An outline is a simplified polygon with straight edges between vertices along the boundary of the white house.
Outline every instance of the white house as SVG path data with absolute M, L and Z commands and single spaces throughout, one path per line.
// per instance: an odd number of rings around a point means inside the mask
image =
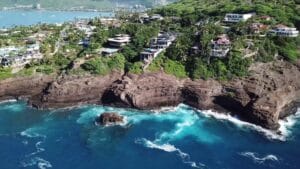
M 159 14 L 153 14 L 150 18 L 150 20 L 164 20 L 164 18 Z
M 154 38 L 151 39 L 150 44 L 150 48 L 157 49 L 164 49 L 168 47 L 172 44 L 172 42 L 176 40 L 176 36 L 174 34 L 163 32 L 158 35 L 158 37 Z
M 271 30 L 269 32 L 270 35 L 285 37 L 297 37 L 299 35 L 299 31 L 295 28 L 291 27 L 289 27 L 281 24 L 276 26 Z
M 159 55 L 159 53 L 163 50 L 161 49 L 155 49 L 148 48 L 144 49 L 144 51 L 140 53 L 140 60 L 146 62 L 150 62 Z
M 124 46 L 128 44 L 129 42 L 130 44 L 131 38 L 129 35 L 125 34 L 120 34 L 116 35 L 114 38 L 110 38 L 109 37 L 108 42 L 110 46 L 119 48 Z
M 231 41 L 229 39 L 227 35 L 224 34 L 217 37 L 217 38 L 211 41 L 211 49 L 210 56 L 214 57 L 223 58 L 227 57 L 228 52 L 229 53 L 231 45 Z
M 119 51 L 121 49 L 113 48 L 103 48 L 100 50 L 100 54 L 102 54 L 104 56 L 111 56 Z
M 224 21 L 227 22 L 238 23 L 236 22 L 246 21 L 255 15 L 255 13 L 238 14 L 236 14 L 238 13 L 229 13 L 225 15 Z

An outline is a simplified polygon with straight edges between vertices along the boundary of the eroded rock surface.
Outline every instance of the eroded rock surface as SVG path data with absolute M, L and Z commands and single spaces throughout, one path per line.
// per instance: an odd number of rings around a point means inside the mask
M 159 108 L 163 106 L 175 106 L 180 103 L 184 103 L 199 109 L 210 109 L 226 111 L 239 114 L 245 120 L 262 126 L 266 128 L 274 129 L 278 129 L 278 120 L 287 116 L 294 111 L 300 100 L 300 68 L 299 64 L 293 64 L 282 61 L 278 61 L 270 63 L 258 63 L 251 66 L 249 76 L 241 79 L 237 79 L 227 82 L 219 82 L 215 80 L 202 80 L 178 79 L 173 76 L 162 73 L 146 73 L 142 75 L 124 75 L 118 72 L 114 72 L 105 76 L 67 76 L 56 78 L 49 76 L 42 76 L 27 78 L 18 78 L 5 80 L 0 82 L 0 100 L 24 97 L 28 98 L 33 105 L 39 108 L 53 108 L 80 105 L 81 104 L 101 104 L 113 106 L 138 108 L 139 109 L 150 109 Z
M 95 119 L 97 120 L 95 120 L 97 124 L 104 125 L 104 126 L 109 125 L 115 125 L 123 123 L 124 122 L 123 119 L 125 118 L 117 113 L 113 112 L 107 112 L 100 115 L 100 116 Z

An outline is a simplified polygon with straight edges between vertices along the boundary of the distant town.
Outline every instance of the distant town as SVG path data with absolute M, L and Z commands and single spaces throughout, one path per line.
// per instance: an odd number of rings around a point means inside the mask
M 138 73 L 157 70 L 161 68 L 167 69 L 169 65 L 175 66 L 169 71 L 180 77 L 193 76 L 200 77 L 221 76 L 226 79 L 228 74 L 215 74 L 205 73 L 205 71 L 216 71 L 220 68 L 211 69 L 214 64 L 231 64 L 230 59 L 237 59 L 232 68 L 237 76 L 246 74 L 250 62 L 257 59 L 267 52 L 264 59 L 277 58 L 280 54 L 274 50 L 268 50 L 262 49 L 263 43 L 268 42 L 270 46 L 274 45 L 271 39 L 278 37 L 289 39 L 299 38 L 299 31 L 294 27 L 278 22 L 275 18 L 268 15 L 261 15 L 255 12 L 227 13 L 217 19 L 205 18 L 189 24 L 189 27 L 184 27 L 184 18 L 179 16 L 170 16 L 151 10 L 146 12 L 142 11 L 117 11 L 115 17 L 109 17 L 89 19 L 79 19 L 61 24 L 40 24 L 27 27 L 18 27 L 0 30 L 0 65 L 14 74 L 25 69 L 29 69 L 33 72 L 50 73 L 69 72 L 88 72 L 94 74 L 104 74 L 116 68 L 133 73 Z M 199 75 L 186 72 L 189 60 L 194 64 L 198 62 L 203 65 L 195 68 L 207 69 Z M 43 9 L 40 4 L 25 6 L 16 6 L 16 8 Z M 146 9 L 140 6 L 134 9 Z M 110 62 L 118 62 L 111 65 Z M 244 71 L 236 71 L 237 68 Z M 191 60 L 196 58 L 197 62 Z

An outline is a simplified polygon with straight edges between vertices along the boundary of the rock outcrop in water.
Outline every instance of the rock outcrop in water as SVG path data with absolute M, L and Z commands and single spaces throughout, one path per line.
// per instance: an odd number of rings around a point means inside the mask
M 123 123 L 124 121 L 123 122 L 124 117 L 113 112 L 109 113 L 110 112 L 107 112 L 100 115 L 100 116 L 95 119 L 97 120 L 95 120 L 97 124 L 104 125 L 104 126 L 107 125 L 115 125 Z
M 164 106 L 175 106 L 180 103 L 184 103 L 199 109 L 211 109 L 224 111 L 228 111 L 239 114 L 245 120 L 262 126 L 266 128 L 274 129 L 278 129 L 278 120 L 289 115 L 300 98 L 300 66 L 282 61 L 276 61 L 268 64 L 258 63 L 253 65 L 250 70 L 250 76 L 242 79 L 237 79 L 227 82 L 219 82 L 215 80 L 202 80 L 178 79 L 173 76 L 162 73 L 151 73 L 140 75 L 122 75 L 121 73 L 115 72 L 105 76 L 66 76 L 55 79 L 47 76 L 43 77 L 11 79 L 0 82 L 0 99 L 6 99 L 22 97 L 28 98 L 33 105 L 39 108 L 54 108 L 79 105 L 80 104 L 100 104 L 123 107 L 130 107 L 142 109 L 149 109 L 158 108 Z

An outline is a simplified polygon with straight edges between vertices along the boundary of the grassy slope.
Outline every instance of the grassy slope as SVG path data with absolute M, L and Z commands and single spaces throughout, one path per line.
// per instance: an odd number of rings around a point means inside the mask
M 167 15 L 178 15 L 185 16 L 189 14 L 201 14 L 211 16 L 218 16 L 223 17 L 225 13 L 232 12 L 251 12 L 255 11 L 258 15 L 269 15 L 275 18 L 279 22 L 286 24 L 292 24 L 300 28 L 300 9 L 299 11 L 300 0 L 283 0 L 285 1 L 279 0 L 221 0 L 223 1 L 217 0 L 179 0 L 179 1 L 171 4 L 165 7 L 158 9 L 163 9 L 163 13 Z

